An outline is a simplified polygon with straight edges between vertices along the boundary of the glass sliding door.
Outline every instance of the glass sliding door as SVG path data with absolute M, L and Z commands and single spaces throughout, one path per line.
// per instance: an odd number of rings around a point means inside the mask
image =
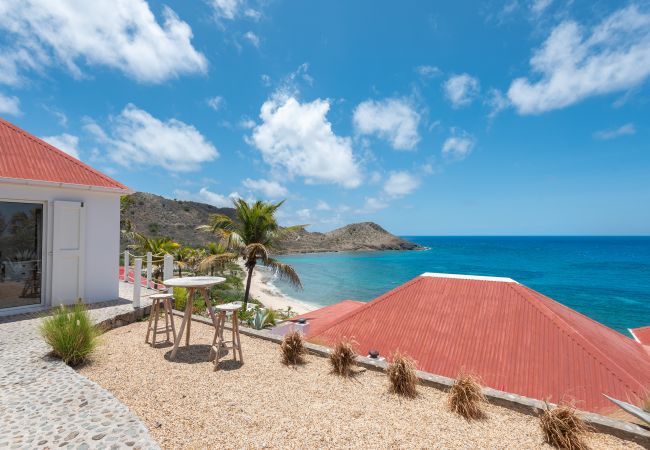
M 27 203 L 0 201 L 0 309 L 41 304 L 42 246 L 43 240 L 43 204 Z

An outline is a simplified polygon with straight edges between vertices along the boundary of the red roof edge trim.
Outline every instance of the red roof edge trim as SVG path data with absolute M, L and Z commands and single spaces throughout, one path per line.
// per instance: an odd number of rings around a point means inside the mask
M 101 178 L 107 182 L 114 185 L 114 188 L 108 188 L 107 191 L 123 191 L 126 193 L 133 193 L 132 189 L 88 165 L 41 139 L 29 133 L 24 130 L 0 117 L 0 122 L 15 132 L 21 135 L 25 138 L 56 153 L 60 156 L 64 158 L 69 162 L 83 169 L 88 171 Z M 51 184 L 74 186 L 74 183 L 70 183 L 50 182 L 42 180 L 32 180 L 34 181 Z M 10 180 L 12 179 L 4 178 Z

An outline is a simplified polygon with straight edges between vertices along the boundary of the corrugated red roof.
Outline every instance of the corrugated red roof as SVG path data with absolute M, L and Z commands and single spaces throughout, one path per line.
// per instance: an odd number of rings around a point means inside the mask
M 105 189 L 129 191 L 128 187 L 96 170 L 73 157 L 1 118 L 0 119 L 0 178 L 27 180 L 104 188 Z
M 478 375 L 484 384 L 493 388 L 529 397 L 557 402 L 574 399 L 580 409 L 603 412 L 611 410 L 611 404 L 601 394 L 633 402 L 638 401 L 650 387 L 650 356 L 639 343 L 527 287 L 508 279 L 448 277 L 437 274 L 425 274 L 319 327 L 314 318 L 306 337 L 311 341 L 332 346 L 343 338 L 353 338 L 358 344 L 358 353 L 365 354 L 373 347 L 386 357 L 397 349 L 413 357 L 421 370 L 453 378 L 463 371 Z M 300 317 L 319 316 L 318 311 Z
M 283 335 L 288 331 L 297 327 L 305 335 L 312 335 L 317 334 L 331 325 L 352 311 L 365 304 L 364 302 L 349 300 L 344 300 L 339 302 L 296 317 L 288 321 L 273 328 L 272 331 L 276 334 Z M 305 324 L 298 324 L 298 318 L 307 320 Z
M 650 326 L 646 326 L 639 328 L 631 329 L 629 330 L 637 341 L 647 346 L 650 346 Z

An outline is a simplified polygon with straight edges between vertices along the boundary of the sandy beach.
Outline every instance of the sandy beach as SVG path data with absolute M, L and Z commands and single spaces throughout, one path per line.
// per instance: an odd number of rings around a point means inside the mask
M 286 310 L 289 306 L 295 313 L 302 314 L 317 309 L 317 306 L 311 305 L 291 297 L 283 293 L 271 283 L 272 275 L 270 271 L 265 267 L 258 265 L 253 272 L 253 277 L 251 283 L 251 296 L 259 300 L 265 306 L 277 310 Z M 246 270 L 242 261 L 238 259 L 238 263 L 242 268 L 245 272 Z

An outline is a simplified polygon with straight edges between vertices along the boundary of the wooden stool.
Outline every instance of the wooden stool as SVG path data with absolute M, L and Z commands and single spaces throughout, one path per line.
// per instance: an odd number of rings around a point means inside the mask
M 153 335 L 151 345 L 155 347 L 156 341 L 157 333 L 166 333 L 166 341 L 172 343 L 176 340 L 176 334 L 174 322 L 174 317 L 172 312 L 171 301 L 174 296 L 170 293 L 160 293 L 149 296 L 153 301 L 151 306 L 151 310 L 150 314 L 145 342 L 149 344 L 149 338 L 152 331 L 153 331 Z M 161 310 L 161 302 L 163 309 L 163 313 L 165 317 L 165 328 L 158 328 L 158 321 Z M 170 340 L 170 331 L 171 331 L 173 339 Z
M 218 365 L 220 357 L 220 349 L 224 348 L 232 350 L 234 360 L 237 360 L 236 349 L 238 353 L 240 363 L 243 363 L 243 359 L 240 340 L 238 315 L 237 313 L 241 306 L 240 304 L 232 303 L 218 305 L 213 308 L 217 314 L 217 324 L 210 353 L 210 360 L 214 360 L 214 371 L 218 370 Z M 228 341 L 224 341 L 224 331 L 226 319 L 226 315 L 229 311 L 232 316 L 232 340 Z M 226 345 L 230 342 L 230 346 Z

